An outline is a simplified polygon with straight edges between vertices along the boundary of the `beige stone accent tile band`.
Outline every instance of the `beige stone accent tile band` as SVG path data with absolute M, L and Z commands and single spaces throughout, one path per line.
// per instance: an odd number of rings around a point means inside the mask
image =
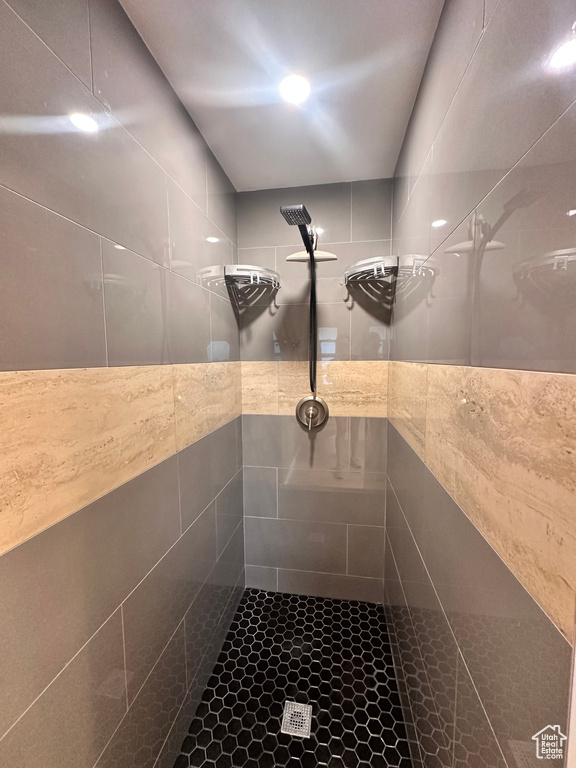
M 387 361 L 329 361 L 318 363 L 317 390 L 319 395 L 326 399 L 332 416 L 376 417 L 387 417 L 388 365 Z M 242 387 L 243 413 L 292 415 L 299 400 L 309 393 L 308 362 L 242 362 Z
M 220 362 L 219 363 L 174 365 L 174 393 L 176 424 L 176 446 L 179 451 L 235 418 L 241 415 L 241 379 L 240 362 Z
M 242 385 L 242 414 L 278 414 L 278 369 L 279 363 L 275 361 L 269 362 L 255 362 L 243 361 L 241 365 Z
M 12 548 L 158 463 L 240 414 L 240 372 L 238 363 L 212 363 L 180 366 L 145 366 L 13 372 L 0 373 L 0 553 Z
M 425 405 L 423 401 L 423 373 L 419 364 L 391 363 L 391 419 L 410 443 L 414 445 L 430 469 L 565 636 L 572 641 L 576 588 L 576 375 L 427 364 Z M 422 418 L 425 424 L 423 441 Z

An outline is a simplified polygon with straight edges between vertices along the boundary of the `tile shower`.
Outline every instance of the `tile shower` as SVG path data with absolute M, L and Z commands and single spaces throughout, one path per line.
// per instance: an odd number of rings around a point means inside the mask
M 575 69 L 551 75 L 541 64 L 574 21 L 573 3 L 527 4 L 518 0 L 446 0 L 393 178 L 237 193 L 116 0 L 59 0 L 59 24 L 52 8 L 15 0 L 0 0 L 0 86 L 5 117 L 34 120 L 35 130 L 0 132 L 0 407 L 2 414 L 0 561 L 0 764 L 20 768 L 232 768 L 280 765 L 514 768 L 535 764 L 533 734 L 551 722 L 567 733 L 576 582 L 576 548 L 573 529 L 576 445 L 573 254 Z M 323 230 L 320 246 L 339 258 L 318 266 L 319 391 L 332 409 L 328 426 L 311 440 L 294 421 L 294 405 L 307 390 L 307 267 L 285 259 L 302 246 L 277 212 L 280 205 L 302 202 Z M 226 288 L 209 277 L 229 263 L 248 263 L 279 271 L 282 284 L 274 303 L 260 304 L 238 322 Z M 343 269 L 361 259 L 394 254 L 400 257 L 394 309 L 347 293 Z M 312 704 L 312 738 L 300 740 L 279 733 L 285 699 Z M 45 128 L 71 112 L 87 113 L 106 129 L 92 135 Z

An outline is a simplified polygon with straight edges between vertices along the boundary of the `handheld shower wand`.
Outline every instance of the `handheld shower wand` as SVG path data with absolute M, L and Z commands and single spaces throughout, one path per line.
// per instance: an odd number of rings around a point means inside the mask
M 310 289 L 309 344 L 309 371 L 310 391 L 315 395 L 316 391 L 317 349 L 317 320 L 316 297 L 316 265 L 314 253 L 315 249 L 315 236 L 309 228 L 311 221 L 311 217 L 304 205 L 281 206 L 280 210 L 288 224 L 298 226 L 306 250 L 309 255 L 310 265 L 310 276 L 311 280 Z

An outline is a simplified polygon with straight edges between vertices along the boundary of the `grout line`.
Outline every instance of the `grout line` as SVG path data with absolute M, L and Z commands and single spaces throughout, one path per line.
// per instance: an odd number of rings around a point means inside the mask
M 126 641 L 125 636 L 125 628 L 123 610 L 123 604 L 120 605 L 120 610 L 122 633 L 123 652 L 124 666 L 125 693 L 126 703 L 126 711 L 128 711 L 130 705 L 129 702 L 128 686 L 127 667 Z
M 79 649 L 61 669 L 55 676 L 41 691 L 26 708 L 20 715 L 0 737 L 0 743 L 9 734 L 18 723 L 45 693 L 65 671 L 79 655 L 101 630 L 113 617 L 119 609 L 120 605 L 112 613 L 95 631 L 83 644 Z
M 102 288 L 102 304 L 103 314 L 104 336 L 105 355 L 106 367 L 109 367 L 108 338 L 107 330 L 106 307 L 106 295 L 105 276 L 103 258 L 102 236 L 98 236 L 99 242 Z
M 90 68 L 90 86 L 92 94 L 94 94 L 94 73 L 92 35 L 91 0 L 87 0 L 88 33 L 89 60 Z
M 349 525 L 346 525 L 346 575 L 349 575 Z
M 298 518 L 294 518 L 280 517 L 280 518 L 261 516 L 251 515 L 246 517 L 247 520 L 256 520 L 285 521 L 316 525 L 327 525 L 343 527 L 368 528 L 375 528 L 384 530 L 384 526 L 381 524 L 370 524 L 366 523 L 362 524 L 345 522 L 341 523 L 332 521 L 320 521 L 312 519 Z

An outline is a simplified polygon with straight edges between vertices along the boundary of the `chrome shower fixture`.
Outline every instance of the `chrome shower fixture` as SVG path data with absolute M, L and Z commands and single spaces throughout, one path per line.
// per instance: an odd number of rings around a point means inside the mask
M 282 206 L 279 210 L 289 225 L 297 225 L 309 257 L 310 275 L 310 302 L 309 325 L 309 380 L 311 393 L 316 394 L 317 350 L 317 319 L 316 296 L 316 273 L 315 250 L 316 235 L 311 225 L 312 218 L 303 204 Z

